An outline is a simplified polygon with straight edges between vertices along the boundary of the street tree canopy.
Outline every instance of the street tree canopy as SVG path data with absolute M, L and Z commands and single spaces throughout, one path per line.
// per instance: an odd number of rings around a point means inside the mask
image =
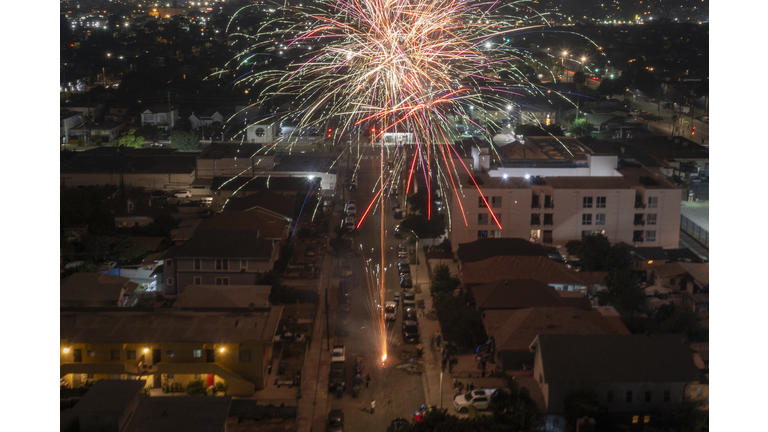
M 196 150 L 199 148 L 199 140 L 195 132 L 190 131 L 174 130 L 171 135 L 171 146 L 178 149 L 187 151 Z
M 117 139 L 116 144 L 117 147 L 142 148 L 144 144 L 145 140 L 143 136 L 136 136 L 136 130 L 132 129 L 127 132 L 123 134 Z

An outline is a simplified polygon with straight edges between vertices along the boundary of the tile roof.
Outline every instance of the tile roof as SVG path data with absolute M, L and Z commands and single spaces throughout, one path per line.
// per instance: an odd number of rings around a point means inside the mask
M 166 309 L 151 311 L 137 311 L 127 308 L 110 312 L 96 312 L 64 311 L 60 312 L 60 338 L 72 342 L 99 343 L 164 343 L 183 342 L 206 343 L 247 343 L 272 342 L 282 311 L 282 306 L 272 306 L 268 312 L 195 312 Z
M 132 401 L 139 396 L 140 392 L 146 383 L 142 380 L 97 380 L 82 397 L 78 403 L 73 407 L 72 412 L 77 415 L 90 414 L 114 414 L 121 415 L 127 411 Z
M 614 328 L 603 316 L 596 312 L 568 307 L 534 307 L 515 310 L 495 310 L 485 311 L 483 320 L 488 334 L 494 336 L 498 350 L 527 350 L 538 334 L 566 334 L 570 335 L 589 334 L 629 334 L 628 329 L 621 332 Z
M 570 270 L 564 263 L 557 263 L 545 256 L 497 256 L 480 261 L 464 263 L 460 275 L 462 282 L 467 285 L 482 284 L 507 279 L 530 279 L 549 284 L 567 284 L 584 285 L 605 284 L 604 280 L 607 273 L 603 272 L 577 272 Z
M 231 211 L 218 214 L 200 223 L 195 233 L 196 234 L 202 231 L 215 230 L 230 230 L 243 231 L 248 230 L 259 231 L 262 238 L 269 239 L 282 239 L 285 228 L 291 223 L 287 217 L 279 216 L 266 211 L 257 209 L 250 211 Z
M 272 287 L 268 285 L 188 285 L 183 292 L 178 295 L 173 305 L 174 308 L 189 309 L 214 308 L 239 308 L 243 309 L 254 308 L 267 308 L 271 306 L 268 299 Z
M 175 252 L 175 258 L 232 258 L 236 259 L 253 258 L 268 260 L 272 257 L 273 248 L 272 241 L 260 236 L 258 231 L 254 230 L 199 230 Z
M 545 256 L 554 251 L 521 238 L 484 238 L 472 242 L 460 244 L 457 251 L 458 258 L 462 263 L 477 262 L 489 258 L 499 256 Z
M 296 208 L 296 199 L 268 190 L 263 190 L 241 198 L 230 198 L 225 208 L 225 212 L 236 210 L 248 210 L 259 207 L 269 210 L 289 218 L 295 218 Z
M 688 263 L 682 262 L 678 264 L 688 273 L 688 274 L 694 278 L 694 280 L 702 284 L 709 285 L 709 263 Z
M 575 335 L 541 334 L 537 342 L 542 361 L 543 374 L 545 383 L 646 383 L 685 382 L 697 380 L 698 375 L 689 343 L 683 334 Z
M 671 263 L 666 263 L 662 265 L 657 266 L 653 266 L 651 269 L 657 277 L 662 278 L 676 277 L 676 276 L 685 274 L 688 271 L 681 266 L 679 262 L 675 262 Z
M 573 307 L 579 309 L 588 310 L 592 310 L 592 304 L 589 299 L 585 295 L 578 291 L 557 291 L 560 297 L 562 302 L 564 306 Z
M 515 309 L 542 306 L 564 306 L 562 299 L 554 288 L 542 282 L 528 279 L 520 280 L 503 280 L 477 286 L 471 288 L 474 295 L 477 308 L 481 310 L 494 309 Z

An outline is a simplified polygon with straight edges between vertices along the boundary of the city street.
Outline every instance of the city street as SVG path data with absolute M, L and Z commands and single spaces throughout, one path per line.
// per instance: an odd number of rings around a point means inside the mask
M 402 302 L 398 305 L 397 320 L 387 326 L 388 354 L 386 368 L 382 368 L 381 353 L 382 344 L 378 325 L 375 325 L 374 315 L 379 314 L 381 304 L 378 293 L 379 263 L 381 259 L 380 238 L 380 226 L 382 219 L 386 230 L 385 245 L 385 272 L 386 300 L 392 300 L 395 293 L 400 291 L 396 250 L 400 241 L 394 237 L 393 230 L 398 221 L 394 220 L 389 201 L 385 196 L 385 211 L 372 207 L 358 233 L 354 245 L 361 247 L 361 256 L 348 259 L 339 259 L 342 276 L 349 270 L 353 274 L 342 278 L 343 288 L 348 295 L 350 307 L 347 320 L 347 327 L 350 333 L 348 337 L 334 339 L 331 345 L 346 345 L 346 377 L 347 387 L 342 398 L 338 399 L 335 393 L 328 393 L 328 409 L 341 408 L 345 415 L 345 427 L 351 430 L 367 430 L 373 424 L 378 425 L 377 429 L 383 430 L 393 418 L 400 417 L 411 419 L 414 411 L 426 401 L 421 376 L 394 367 L 402 362 L 400 355 L 403 350 L 416 350 L 416 345 L 403 343 L 402 331 Z M 363 215 L 375 194 L 371 192 L 375 188 L 379 173 L 379 158 L 376 154 L 361 160 L 357 176 L 358 182 L 357 192 L 351 192 L 346 188 L 343 194 L 342 206 L 350 199 L 357 200 L 357 219 Z M 353 370 L 355 357 L 362 357 L 364 365 L 363 377 L 370 373 L 370 387 L 366 389 L 364 380 L 358 398 L 353 397 Z M 338 310 L 338 286 L 331 285 L 329 299 L 332 303 L 331 326 L 348 315 Z M 375 414 L 370 414 L 371 399 L 376 401 Z M 353 147 L 353 158 L 349 165 L 354 168 L 356 151 Z M 347 165 L 344 160 L 341 166 L 342 172 Z

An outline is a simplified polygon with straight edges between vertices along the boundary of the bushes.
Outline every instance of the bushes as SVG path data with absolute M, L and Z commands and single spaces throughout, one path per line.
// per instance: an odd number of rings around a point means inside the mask
M 437 312 L 440 327 L 446 341 L 450 341 L 456 344 L 459 349 L 470 350 L 483 343 L 488 339 L 478 310 L 474 306 L 472 293 L 467 291 L 455 297 L 450 293 L 433 293 L 434 301 L 433 305 Z

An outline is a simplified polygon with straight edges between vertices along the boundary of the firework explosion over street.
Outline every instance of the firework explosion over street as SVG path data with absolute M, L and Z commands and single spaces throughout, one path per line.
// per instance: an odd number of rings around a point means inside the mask
M 235 86 L 260 90 L 253 107 L 279 100 L 289 100 L 295 109 L 265 114 L 259 121 L 277 122 L 289 120 L 296 124 L 296 131 L 329 130 L 325 137 L 344 148 L 353 141 L 371 143 L 388 133 L 395 135 L 393 164 L 407 170 L 406 193 L 410 190 L 414 175 L 424 176 L 428 192 L 437 187 L 443 195 L 454 194 L 461 206 L 463 195 L 458 175 L 469 172 L 462 162 L 455 164 L 451 153 L 458 155 L 452 144 L 463 139 L 456 123 L 472 125 L 485 139 L 489 137 L 488 124 L 498 127 L 492 120 L 481 125 L 475 119 L 492 117 L 487 113 L 510 110 L 512 97 L 547 91 L 527 80 L 520 67 L 536 61 L 524 48 L 510 46 L 510 37 L 519 34 L 540 32 L 548 28 L 546 18 L 522 2 L 509 3 L 448 0 L 429 2 L 401 0 L 374 0 L 342 1 L 328 0 L 305 6 L 276 5 L 271 17 L 254 35 L 232 32 L 239 53 L 226 67 L 237 72 Z M 400 168 L 391 172 L 384 169 L 385 150 L 382 144 L 380 180 L 369 203 L 361 203 L 363 212 L 357 223 L 359 227 L 371 209 L 382 208 L 388 185 L 395 184 Z M 279 56 L 288 51 L 301 53 L 294 61 L 282 67 L 255 69 L 255 59 L 262 55 Z M 387 353 L 381 308 L 372 305 L 378 316 L 383 359 Z M 411 142 L 397 142 L 403 130 L 412 134 Z M 384 293 L 384 279 L 381 275 L 373 282 Z M 501 225 L 492 212 L 493 223 L 501 229 Z M 382 251 L 380 268 L 386 268 Z M 292 146 L 290 136 L 281 138 Z

